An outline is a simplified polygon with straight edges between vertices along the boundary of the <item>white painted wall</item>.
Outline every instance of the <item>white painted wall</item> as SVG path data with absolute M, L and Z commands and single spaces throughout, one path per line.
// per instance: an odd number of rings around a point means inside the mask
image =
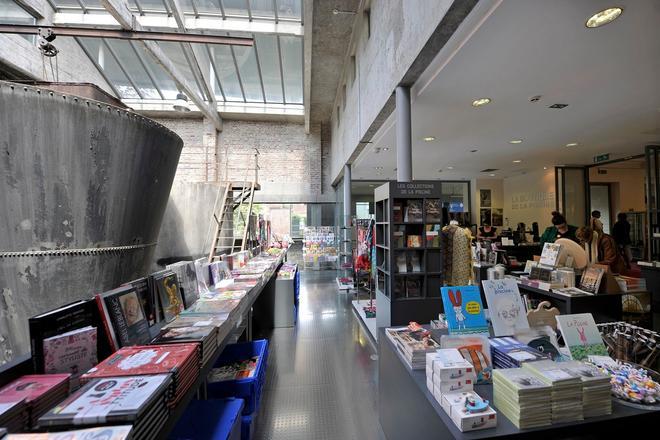
M 505 222 L 505 228 L 508 223 L 514 230 L 518 222 L 524 222 L 529 228 L 534 221 L 538 222 L 540 232 L 551 224 L 551 213 L 555 208 L 555 176 L 554 169 L 530 172 L 521 175 L 505 178 L 503 182 L 503 202 Z

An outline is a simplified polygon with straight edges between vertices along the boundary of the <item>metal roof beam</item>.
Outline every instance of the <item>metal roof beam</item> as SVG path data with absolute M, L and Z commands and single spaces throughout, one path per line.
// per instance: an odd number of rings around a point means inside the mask
M 158 64 L 170 75 L 181 91 L 187 94 L 203 114 L 211 120 L 218 131 L 222 131 L 222 121 L 217 111 L 217 106 L 211 109 L 207 104 L 198 94 L 163 51 L 157 43 L 153 41 L 145 41 L 144 44 L 147 50 Z M 102 4 L 108 11 L 120 24 L 124 29 L 142 31 L 142 26 L 137 22 L 136 18 L 129 9 L 128 4 L 126 0 L 101 0 Z

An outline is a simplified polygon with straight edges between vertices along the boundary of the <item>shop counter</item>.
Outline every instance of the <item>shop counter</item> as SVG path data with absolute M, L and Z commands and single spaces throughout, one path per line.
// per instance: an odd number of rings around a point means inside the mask
M 541 428 L 521 430 L 517 428 L 502 414 L 498 411 L 498 427 L 462 433 L 454 424 L 427 388 L 425 370 L 410 370 L 392 342 L 384 333 L 384 328 L 380 328 L 378 340 L 379 362 L 379 394 L 378 398 L 379 418 L 384 434 L 388 440 L 413 439 L 423 440 L 432 439 L 531 438 L 535 439 L 548 438 L 552 439 L 589 437 L 597 439 L 600 434 L 605 438 L 612 438 L 616 435 L 639 435 L 643 432 L 653 432 L 656 428 L 660 415 L 660 408 L 646 410 L 634 408 L 614 401 L 612 415 L 590 418 L 583 421 L 551 425 Z M 492 402 L 492 385 L 477 385 L 474 390 L 483 398 Z

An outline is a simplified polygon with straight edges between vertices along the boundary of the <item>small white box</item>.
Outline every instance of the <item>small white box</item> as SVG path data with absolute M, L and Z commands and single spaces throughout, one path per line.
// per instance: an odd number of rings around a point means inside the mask
M 472 391 L 474 386 L 475 381 L 472 377 L 468 379 L 462 379 L 443 381 L 442 382 L 434 381 L 434 393 L 442 395 L 450 393 L 457 393 L 469 391 Z
M 462 378 L 467 378 L 471 376 L 477 376 L 473 366 L 466 360 L 465 360 L 457 349 L 438 349 L 432 358 L 432 362 L 434 378 L 435 381 L 452 380 Z M 427 354 L 427 369 L 429 362 L 429 354 Z
M 472 431 L 497 427 L 497 412 L 490 406 L 484 411 L 477 413 L 469 413 L 463 404 L 461 405 L 454 405 L 451 409 L 451 419 L 461 432 Z
M 457 405 L 464 405 L 465 401 L 468 396 L 479 397 L 477 393 L 473 391 L 464 391 L 466 392 L 450 393 L 444 394 L 440 402 L 441 406 L 447 414 L 451 417 L 451 410 L 452 406 Z

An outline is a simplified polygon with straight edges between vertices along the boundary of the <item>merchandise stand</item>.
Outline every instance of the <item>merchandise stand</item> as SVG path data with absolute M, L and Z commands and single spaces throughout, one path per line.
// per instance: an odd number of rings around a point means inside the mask
M 613 400 L 611 415 L 588 418 L 582 421 L 550 425 L 546 427 L 520 430 L 513 425 L 502 413 L 498 411 L 497 427 L 461 433 L 431 393 L 427 390 L 425 370 L 413 370 L 409 369 L 400 353 L 381 328 L 378 340 L 379 370 L 378 398 L 379 418 L 385 437 L 391 440 L 404 438 L 427 439 L 471 439 L 502 438 L 533 439 L 550 438 L 554 439 L 573 438 L 585 435 L 591 438 L 615 438 L 616 434 L 626 438 L 646 431 L 652 436 L 660 416 L 660 408 L 640 409 L 625 405 Z M 492 385 L 475 385 L 475 392 L 490 402 L 492 407 L 497 410 L 496 406 L 492 404 Z M 438 331 L 432 331 L 437 336 Z
M 252 340 L 252 308 L 264 290 L 273 288 L 278 269 L 286 259 L 286 251 L 281 253 L 277 259 L 273 261 L 272 265 L 265 273 L 264 278 L 245 295 L 218 329 L 218 341 L 222 341 L 206 363 L 200 367 L 196 380 L 184 396 L 170 412 L 168 417 L 155 438 L 164 440 L 168 438 L 170 433 L 183 414 L 193 398 L 206 399 L 206 378 L 226 346 L 231 343 L 235 342 L 243 336 L 248 340 Z M 0 368 L 0 387 L 25 374 L 33 374 L 31 357 L 28 355 Z
M 363 308 L 369 304 L 372 300 L 358 300 L 352 300 L 352 305 L 356 313 L 364 326 L 368 331 L 374 343 L 377 339 L 378 334 L 377 331 L 377 326 L 376 317 L 368 318 Z M 375 304 L 375 300 L 373 300 L 374 304 Z

